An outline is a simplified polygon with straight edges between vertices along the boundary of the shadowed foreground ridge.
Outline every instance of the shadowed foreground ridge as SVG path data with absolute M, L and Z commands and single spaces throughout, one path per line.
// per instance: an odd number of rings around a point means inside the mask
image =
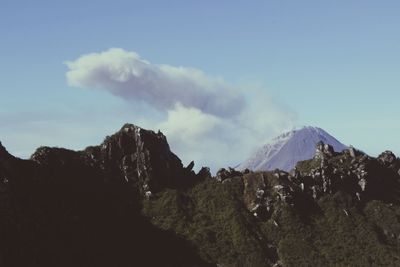
M 383 152 L 378 158 L 373 158 L 351 147 L 338 154 L 331 146 L 319 142 L 313 159 L 300 162 L 290 173 L 279 170 L 264 172 L 237 171 L 233 169 L 221 169 L 214 178 L 206 167 L 196 174 L 192 171 L 193 163 L 185 168 L 178 157 L 171 152 L 165 136 L 127 123 L 115 134 L 106 138 L 102 145 L 89 147 L 82 151 L 73 151 L 60 148 L 40 147 L 28 161 L 15 158 L 0 144 L 0 266 L 386 266 L 400 266 L 400 160 L 390 151 Z
M 8 154 L 4 147 L 0 146 L 0 266 L 134 266 L 139 263 L 143 266 L 201 266 L 205 264 L 197 255 L 196 249 L 187 241 L 175 234 L 157 228 L 140 214 L 141 204 L 141 195 L 145 191 L 188 185 L 196 179 L 195 175 L 182 167 L 181 161 L 171 152 L 164 136 L 132 125 L 125 125 L 118 133 L 106 139 L 102 145 L 77 152 L 60 148 L 41 147 L 32 156 L 30 160 L 17 159 Z

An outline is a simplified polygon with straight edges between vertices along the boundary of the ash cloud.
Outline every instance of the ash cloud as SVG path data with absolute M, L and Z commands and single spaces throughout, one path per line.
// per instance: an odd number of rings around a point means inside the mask
M 153 64 L 143 59 L 136 53 L 117 48 L 113 48 L 103 52 L 84 55 L 74 61 L 65 62 L 68 67 L 67 79 L 70 86 L 85 88 L 94 88 L 106 90 L 115 95 L 131 101 L 143 101 L 160 110 L 169 110 L 178 102 L 187 107 L 194 107 L 207 113 L 228 117 L 238 113 L 243 109 L 245 102 L 242 95 L 233 88 L 218 79 L 206 76 L 202 71 L 192 68 Z
M 221 79 L 209 76 L 200 70 L 186 67 L 178 67 L 162 64 L 154 64 L 142 58 L 136 53 L 117 48 L 113 48 L 103 52 L 83 55 L 75 60 L 66 62 L 68 69 L 66 76 L 69 85 L 73 87 L 103 90 L 122 98 L 133 105 L 144 103 L 163 116 L 155 118 L 152 112 L 145 111 L 141 114 L 131 114 L 136 117 L 141 116 L 141 120 L 146 122 L 142 126 L 151 128 L 155 130 L 159 129 L 165 133 L 170 143 L 172 150 L 186 163 L 195 160 L 197 169 L 202 166 L 210 166 L 213 171 L 220 167 L 234 166 L 240 163 L 256 148 L 260 146 L 269 139 L 285 130 L 292 128 L 295 115 L 292 111 L 269 96 L 264 89 L 248 87 L 244 88 L 231 85 Z

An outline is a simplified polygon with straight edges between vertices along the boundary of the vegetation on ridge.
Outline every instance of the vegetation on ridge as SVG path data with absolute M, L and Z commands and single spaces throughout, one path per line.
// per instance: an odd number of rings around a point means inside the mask
M 400 266 L 400 207 L 377 201 L 370 201 L 363 207 L 357 206 L 346 193 L 339 192 L 334 195 L 329 195 L 317 201 L 318 211 L 312 214 L 305 220 L 294 207 L 281 203 L 271 218 L 265 221 L 256 219 L 240 202 L 241 194 L 240 184 L 235 182 L 222 184 L 211 180 L 206 180 L 188 191 L 168 190 L 159 193 L 151 199 L 144 201 L 143 213 L 149 218 L 153 224 L 163 229 L 172 231 L 188 240 L 199 248 L 200 255 L 209 262 L 217 262 L 227 266 L 268 266 L 277 259 L 284 266 Z

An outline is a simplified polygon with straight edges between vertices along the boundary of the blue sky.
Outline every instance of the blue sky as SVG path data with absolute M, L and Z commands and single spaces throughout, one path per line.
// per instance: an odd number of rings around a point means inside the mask
M 69 67 L 63 62 L 76 60 L 86 54 L 107 51 L 111 48 L 119 48 L 139 54 L 141 58 L 152 63 L 194 68 L 202 71 L 209 77 L 217 77 L 249 99 L 249 106 L 254 96 L 246 92 L 252 88 L 266 94 L 265 110 L 289 122 L 277 125 L 273 122 L 265 126 L 265 139 L 291 127 L 311 125 L 323 128 L 346 144 L 352 144 L 374 155 L 388 148 L 400 154 L 400 143 L 398 139 L 400 111 L 398 104 L 400 97 L 400 16 L 400 3 L 396 1 L 76 1 L 17 1 L 2 0 L 0 11 L 0 90 L 1 94 L 0 117 L 0 140 L 14 154 L 26 157 L 39 145 L 56 145 L 79 149 L 86 145 L 99 143 L 105 135 L 112 133 L 127 121 L 151 128 L 164 127 L 163 119 L 171 114 L 173 108 L 161 110 L 144 101 L 126 100 L 123 95 L 115 96 L 104 90 L 92 90 L 83 86 L 69 86 L 66 76 Z M 190 157 L 197 157 L 205 151 L 192 154 L 182 151 L 185 162 Z M 255 143 L 244 143 L 243 155 L 254 148 Z M 226 164 L 232 164 L 240 158 L 228 158 Z M 259 122 L 265 115 L 261 114 L 253 123 Z M 174 132 L 171 125 L 166 125 L 167 131 Z M 178 133 L 170 138 L 179 141 Z M 176 144 L 178 152 L 184 149 Z M 200 121 L 209 118 L 201 115 Z M 253 136 L 243 136 L 249 140 Z M 264 109 L 258 102 L 257 107 Z

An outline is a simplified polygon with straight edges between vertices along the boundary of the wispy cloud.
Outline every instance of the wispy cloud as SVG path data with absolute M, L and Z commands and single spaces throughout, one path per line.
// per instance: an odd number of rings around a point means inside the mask
M 194 160 L 200 165 L 210 166 L 214 170 L 218 167 L 237 164 L 247 157 L 248 153 L 271 137 L 286 129 L 291 128 L 294 115 L 292 111 L 282 106 L 269 96 L 266 91 L 259 88 L 246 88 L 230 85 L 221 79 L 209 76 L 200 70 L 192 68 L 155 64 L 141 58 L 138 54 L 117 48 L 113 48 L 103 52 L 83 55 L 75 60 L 65 62 L 69 69 L 66 75 L 69 85 L 81 88 L 105 90 L 116 96 L 120 97 L 133 104 L 145 103 L 151 108 L 164 114 L 163 119 L 155 119 L 151 113 L 142 114 L 150 123 L 144 123 L 154 129 L 160 128 L 167 136 L 171 144 L 172 149 L 186 162 Z

